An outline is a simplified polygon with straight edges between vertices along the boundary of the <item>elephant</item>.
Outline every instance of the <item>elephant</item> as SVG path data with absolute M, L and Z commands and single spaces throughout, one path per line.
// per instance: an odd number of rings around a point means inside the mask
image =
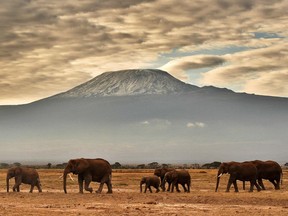
M 173 172 L 170 171 L 166 173 L 165 174 L 164 178 L 161 184 L 162 191 L 164 192 L 166 189 L 165 185 L 167 181 L 168 185 L 167 191 L 169 192 L 171 188 L 172 182 L 172 176 Z M 178 184 L 176 185 L 176 189 L 179 193 L 180 191 L 178 187 Z
M 13 191 L 16 192 L 14 191 L 20 192 L 20 187 L 21 183 L 27 184 L 31 185 L 30 192 L 31 194 L 33 191 L 35 185 L 37 187 L 39 192 L 42 192 L 42 190 L 39 176 L 38 172 L 34 169 L 33 168 L 19 167 L 13 167 L 9 169 L 8 169 L 6 178 L 7 192 L 9 192 L 9 180 L 14 177 L 15 179 L 15 184 L 13 187 Z
M 83 182 L 85 182 L 85 190 L 90 192 L 91 194 L 94 190 L 88 185 L 92 182 L 91 181 L 100 183 L 100 185 L 96 193 L 101 193 L 105 182 L 108 188 L 108 192 L 106 193 L 112 193 L 112 185 L 111 181 L 112 175 L 112 170 L 111 166 L 109 162 L 101 158 L 93 159 L 79 158 L 81 159 L 71 159 L 68 163 L 64 170 L 63 175 L 63 184 L 64 192 L 67 193 L 66 186 L 66 184 L 67 174 L 72 172 L 74 174 L 78 175 L 79 193 L 83 193 Z
M 142 192 L 142 185 L 145 184 L 145 188 L 144 193 L 146 193 L 147 189 L 148 188 L 150 192 L 151 194 L 152 192 L 151 186 L 153 186 L 155 189 L 156 187 L 156 192 L 157 194 L 160 190 L 159 191 L 160 181 L 159 177 L 154 175 L 154 176 L 143 177 L 140 182 L 140 192 Z
M 170 187 L 172 184 L 171 192 L 174 192 L 174 187 L 176 187 L 176 191 L 179 192 L 180 192 L 178 185 L 179 184 L 181 184 L 184 190 L 184 192 L 190 192 L 191 182 L 191 177 L 188 171 L 186 170 L 174 170 L 167 172 L 164 177 L 163 182 L 161 186 L 162 190 L 165 190 L 165 185 L 166 181 L 169 185 L 167 191 L 170 191 Z M 186 184 L 187 188 L 185 186 Z
M 226 192 L 229 192 L 230 188 L 233 182 L 235 192 L 239 192 L 237 184 L 237 180 L 243 181 L 250 181 L 250 192 L 253 192 L 254 184 L 259 192 L 261 189 L 259 185 L 258 185 L 256 181 L 257 177 L 257 169 L 255 165 L 253 163 L 249 162 L 241 162 L 243 163 L 231 161 L 233 162 L 225 162 L 220 165 L 217 176 L 217 180 L 215 192 L 217 192 L 220 180 L 220 178 L 222 175 L 227 173 L 231 175 L 228 181 Z
M 282 169 L 281 167 L 277 162 L 269 160 L 270 161 L 268 161 L 255 160 L 250 162 L 256 166 L 258 174 L 257 178 L 258 182 L 258 183 L 262 190 L 266 190 L 266 189 L 263 183 L 262 179 L 266 179 L 270 181 L 273 185 L 276 191 L 280 189 L 280 182 L 282 178 L 283 172 L 282 174 Z M 245 191 L 245 182 L 243 182 L 243 188 Z
M 163 168 L 159 168 L 155 169 L 154 174 L 155 175 L 159 177 L 160 177 L 161 183 L 160 182 L 162 190 L 165 191 L 165 182 L 164 184 L 164 190 L 163 187 L 162 188 L 163 184 L 164 177 L 167 172 L 175 170 L 176 169 L 172 168 L 162 167 Z

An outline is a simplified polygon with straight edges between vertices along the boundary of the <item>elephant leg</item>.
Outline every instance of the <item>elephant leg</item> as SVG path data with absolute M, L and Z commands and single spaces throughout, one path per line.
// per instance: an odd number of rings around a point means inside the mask
M 91 194 L 93 191 L 94 190 L 90 187 L 89 186 L 92 180 L 92 176 L 90 175 L 86 175 L 84 178 L 85 186 L 85 190 L 90 192 Z
M 28 192 L 32 193 L 35 185 L 33 184 L 31 184 L 30 191 Z
M 249 192 L 253 192 L 254 188 L 254 184 L 256 187 L 258 192 L 261 191 L 261 188 L 258 184 L 256 180 L 255 178 L 255 180 L 251 180 L 250 183 L 250 188 Z
M 151 194 L 152 192 L 151 185 L 149 183 L 148 188 Z
M 250 180 L 250 188 L 249 192 L 253 192 L 254 186 L 254 184 L 257 182 L 253 180 Z
M 167 191 L 169 192 L 171 188 L 171 183 L 168 183 L 168 187 Z
M 165 192 L 166 188 L 165 189 L 165 184 L 163 185 L 162 183 L 160 186 L 163 192 Z M 169 183 L 168 184 L 169 186 Z
M 148 187 L 146 183 L 145 186 L 144 193 L 146 193 Z
M 83 193 L 83 184 L 84 180 L 82 175 L 78 175 L 78 181 L 79 189 L 79 193 Z
M 237 180 L 234 180 L 233 183 L 234 188 L 235 192 L 239 192 L 237 184 Z
M 173 181 L 171 184 L 171 193 L 174 192 L 175 183 Z
M 156 190 L 156 194 L 157 193 L 160 191 L 159 186 L 155 186 Z
M 176 190 L 178 193 L 181 192 L 179 188 L 179 184 L 177 183 L 175 184 Z
M 261 191 L 261 187 L 260 186 L 255 179 L 255 185 L 257 189 L 258 192 Z
M 20 186 L 22 182 L 22 178 L 20 177 L 15 177 L 15 185 L 13 187 L 13 191 L 14 193 L 17 189 L 17 192 L 20 192 Z
M 190 183 L 187 183 L 187 192 L 190 193 Z
M 97 193 L 101 193 L 103 189 L 104 183 L 105 182 L 100 182 L 100 185 L 97 191 L 95 192 Z
M 262 190 L 266 190 L 261 177 L 260 179 L 259 177 L 258 182 L 258 183 Z
M 36 185 L 39 192 L 42 192 L 41 183 L 38 181 Z
M 234 181 L 234 180 L 231 176 L 230 174 L 230 178 L 229 178 L 226 190 L 226 192 L 229 192 L 230 190 L 230 188 L 232 184 Z
M 268 179 L 273 185 L 276 190 L 277 187 L 277 183 L 274 182 L 274 179 Z M 279 186 L 278 185 L 278 187 L 279 187 Z
M 280 180 L 281 182 L 280 178 L 281 180 L 280 176 L 275 179 L 276 185 L 275 186 L 275 190 L 280 190 Z
M 183 188 L 184 192 L 187 192 L 187 190 L 184 183 L 182 184 L 181 184 Z
M 108 189 L 108 192 L 106 193 L 112 193 L 112 186 L 111 181 L 107 182 L 106 183 Z
M 112 176 L 110 174 L 108 177 L 108 181 L 106 181 L 106 182 L 108 189 L 107 193 L 112 193 L 112 185 L 111 180 Z

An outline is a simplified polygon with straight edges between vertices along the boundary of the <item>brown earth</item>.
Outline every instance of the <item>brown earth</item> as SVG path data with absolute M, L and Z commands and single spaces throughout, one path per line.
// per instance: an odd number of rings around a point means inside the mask
M 38 193 L 36 186 L 33 193 L 29 193 L 29 185 L 21 185 L 21 193 L 6 192 L 6 181 L 5 183 L 6 170 L 0 170 L 0 215 L 35 215 L 39 216 L 46 215 L 52 216 L 57 215 L 162 215 L 201 215 L 218 215 L 222 216 L 227 215 L 288 215 L 288 182 L 287 177 L 288 172 L 284 170 L 283 184 L 281 190 L 275 191 L 269 181 L 263 181 L 268 190 L 259 192 L 255 191 L 251 193 L 242 190 L 238 193 L 233 192 L 233 187 L 230 193 L 225 192 L 228 176 L 221 177 L 219 192 L 214 192 L 215 188 L 216 170 L 198 170 L 200 169 L 189 170 L 192 177 L 192 184 L 191 193 L 177 192 L 171 193 L 167 192 L 151 193 L 147 192 L 146 194 L 139 192 L 139 182 L 142 176 L 152 175 L 153 170 L 113 170 L 113 194 L 106 194 L 107 189 L 105 186 L 102 194 L 91 193 L 78 194 L 77 176 L 74 176 L 75 181 L 68 180 L 67 190 L 69 194 L 64 194 L 63 190 L 62 181 L 59 177 L 62 173 L 62 170 L 54 170 L 40 169 L 39 172 L 43 189 L 43 193 Z M 96 190 L 99 185 L 97 182 L 90 185 Z M 10 185 L 13 185 L 14 180 L 10 179 Z M 238 182 L 239 188 L 242 188 L 242 183 Z

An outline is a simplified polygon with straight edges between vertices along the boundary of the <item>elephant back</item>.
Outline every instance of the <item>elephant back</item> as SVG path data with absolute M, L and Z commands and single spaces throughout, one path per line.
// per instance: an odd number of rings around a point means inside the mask
M 176 171 L 178 178 L 178 182 L 181 183 L 186 183 L 191 181 L 191 177 L 188 171 L 186 170 L 178 170 L 180 171 Z
M 106 160 L 99 158 L 95 159 L 86 159 L 89 165 L 87 171 L 91 173 L 93 180 L 98 181 L 99 181 L 105 176 L 111 176 L 112 172 L 112 168 L 109 162 Z

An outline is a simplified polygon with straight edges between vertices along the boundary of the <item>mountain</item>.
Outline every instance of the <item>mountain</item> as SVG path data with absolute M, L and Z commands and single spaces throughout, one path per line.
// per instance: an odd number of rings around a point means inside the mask
M 125 70 L 113 72 L 107 72 L 100 75 L 91 80 L 76 87 L 64 93 L 60 94 L 54 97 L 85 97 L 108 96 L 140 95 L 169 94 L 177 94 L 192 91 L 200 88 L 198 87 L 187 84 L 175 78 L 168 73 L 164 71 L 152 69 L 147 69 L 145 70 Z
M 239 161 L 257 159 L 272 159 L 280 162 L 286 160 L 288 152 L 287 146 L 288 99 L 284 98 L 261 96 L 235 92 L 210 86 L 206 87 L 199 87 L 183 83 L 165 72 L 158 70 L 126 70 L 128 71 L 108 72 L 103 74 L 66 92 L 25 105 L 17 106 L 0 106 L 0 128 L 1 146 L 0 160 L 4 162 L 27 161 L 36 160 L 50 162 L 57 161 L 64 162 L 71 158 L 82 157 L 102 157 L 108 159 L 112 163 L 116 161 L 123 163 L 129 162 L 138 163 L 154 162 L 178 163 L 221 161 Z

